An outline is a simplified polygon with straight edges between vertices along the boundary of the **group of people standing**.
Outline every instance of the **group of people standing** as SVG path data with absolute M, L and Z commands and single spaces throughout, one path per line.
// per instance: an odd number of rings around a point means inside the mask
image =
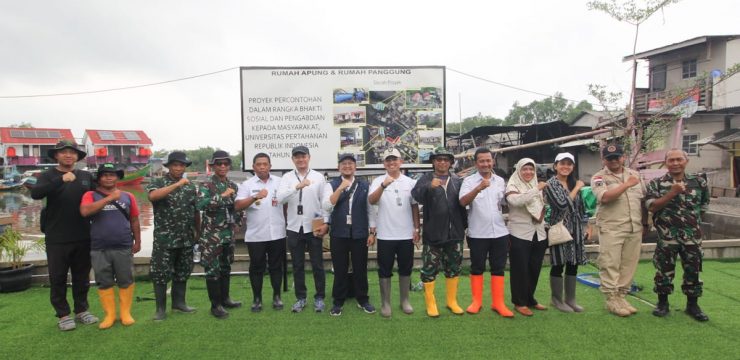
M 369 183 L 356 175 L 356 158 L 351 153 L 338 156 L 339 177 L 327 182 L 322 174 L 310 168 L 310 149 L 299 145 L 290 152 L 295 168 L 281 177 L 271 174 L 270 156 L 262 152 L 253 157 L 254 176 L 239 185 L 227 178 L 232 162 L 226 151 L 215 151 L 209 163 L 215 174 L 197 187 L 186 178 L 185 169 L 192 163 L 183 152 L 171 152 L 165 165 L 170 172 L 145 187 L 154 209 L 154 239 L 150 269 L 156 303 L 154 320 L 161 321 L 167 317 L 167 285 L 171 282 L 172 310 L 187 313 L 196 311 L 186 303 L 187 281 L 194 267 L 193 248 L 199 248 L 213 317 L 227 318 L 229 309 L 242 306 L 230 297 L 230 276 L 234 253 L 233 231 L 246 218 L 245 239 L 250 257 L 249 274 L 253 298 L 250 311 L 259 312 L 263 306 L 262 288 L 265 271 L 269 271 L 273 309 L 283 309 L 281 290 L 286 245 L 291 255 L 296 299 L 290 310 L 301 313 L 307 305 L 308 291 L 305 281 L 305 255 L 308 251 L 314 280 L 313 308 L 316 313 L 325 311 L 326 285 L 322 238 L 329 233 L 334 278 L 330 316 L 340 316 L 349 294 L 354 295 L 359 309 L 370 314 L 377 312 L 368 295 L 368 246 L 376 245 L 382 317 L 392 316 L 391 280 L 395 263 L 399 278 L 399 307 L 405 315 L 415 312 L 409 300 L 415 246 L 422 243 L 422 279 L 427 316 L 439 317 L 435 294 L 435 279 L 441 270 L 445 276 L 446 307 L 452 314 L 478 314 L 483 306 L 484 273 L 489 262 L 491 309 L 506 318 L 515 316 L 505 303 L 505 265 L 509 259 L 511 300 L 515 311 L 527 317 L 547 308 L 534 297 L 546 249 L 550 250 L 551 305 L 563 312 L 583 312 L 576 300 L 576 278 L 578 266 L 588 263 L 584 242 L 591 234 L 580 190 L 586 185 L 575 177 L 575 157 L 569 153 L 559 153 L 554 160 L 555 177 L 538 182 L 534 159 L 519 159 L 508 182 L 494 173 L 495 159 L 489 148 L 478 148 L 473 156 L 477 172 L 462 179 L 450 171 L 455 155 L 440 146 L 430 156 L 433 170 L 415 180 L 401 173 L 403 158 L 396 148 L 383 153 L 384 174 Z M 135 323 L 130 313 L 134 287 L 132 257 L 141 247 L 137 202 L 132 195 L 115 188 L 123 172 L 110 163 L 101 165 L 95 178 L 73 166 L 86 155 L 73 141 L 63 140 L 48 153 L 59 165 L 43 173 L 31 196 L 48 199 L 43 217 L 52 301 L 61 331 L 75 329 L 75 321 L 90 325 L 99 321 L 88 309 L 89 270 L 93 267 L 105 318 L 98 327 L 110 328 L 117 318 L 113 285 L 119 286 L 120 320 L 125 326 Z M 688 297 L 686 312 L 699 321 L 709 320 L 696 303 L 702 292 L 700 218 L 709 201 L 706 180 L 684 173 L 688 157 L 680 150 L 670 150 L 665 157 L 668 173 L 644 186 L 637 173 L 624 167 L 624 156 L 619 145 L 608 145 L 602 152 L 605 168 L 594 175 L 590 182 L 599 204 L 597 222 L 600 240 L 599 262 L 601 285 L 608 311 L 622 317 L 638 312 L 626 299 L 638 261 L 649 209 L 659 236 L 654 261 L 657 270 L 654 289 L 660 298 L 654 316 L 667 316 L 677 253 L 681 256 L 684 269 L 683 291 Z M 456 302 L 465 238 L 470 252 L 472 302 L 465 310 Z M 563 225 L 572 239 L 553 246 L 548 245 L 548 228 Z M 75 318 L 66 299 L 66 274 L 71 268 Z M 502 205 L 508 205 L 508 218 L 505 222 Z

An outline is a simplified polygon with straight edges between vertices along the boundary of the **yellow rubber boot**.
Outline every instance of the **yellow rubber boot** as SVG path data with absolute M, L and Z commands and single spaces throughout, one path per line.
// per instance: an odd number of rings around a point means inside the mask
M 504 300 L 504 276 L 497 276 L 493 275 L 491 276 L 492 310 L 497 312 L 504 317 L 513 317 L 514 315 L 512 311 L 506 307 Z
M 131 325 L 135 323 L 135 321 L 132 317 L 130 311 L 132 306 L 135 287 L 133 283 L 129 287 L 125 288 L 119 288 L 120 317 L 123 325 L 127 326 Z
M 482 306 L 483 279 L 483 275 L 470 275 L 471 286 L 472 298 L 472 302 L 466 310 L 469 314 L 477 314 L 480 310 Z
M 432 282 L 424 282 L 425 297 L 425 301 L 426 305 L 427 315 L 435 318 L 440 316 L 438 311 L 434 294 L 434 289 L 435 285 L 433 280 Z
M 464 311 L 458 304 L 456 297 L 458 285 L 459 277 L 455 277 L 451 278 L 446 278 L 446 296 L 447 308 L 454 314 L 459 315 L 463 315 Z
M 116 317 L 116 310 L 115 295 L 113 287 L 103 290 L 98 289 L 98 294 L 100 299 L 101 305 L 105 313 L 105 317 L 99 324 L 99 329 L 106 329 L 110 328 L 114 324 Z

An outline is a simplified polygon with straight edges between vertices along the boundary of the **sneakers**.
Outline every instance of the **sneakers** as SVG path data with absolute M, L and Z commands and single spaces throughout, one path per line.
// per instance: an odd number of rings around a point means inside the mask
M 342 307 L 337 305 L 333 305 L 333 306 L 331 309 L 329 314 L 332 316 L 341 316 L 342 312 Z
M 325 307 L 324 300 L 320 298 L 316 298 L 314 304 L 314 308 L 317 313 L 323 312 Z
M 365 313 L 370 314 L 374 314 L 376 311 L 375 307 L 371 304 L 368 302 L 369 303 L 359 304 L 358 303 L 358 308 L 362 309 Z
M 293 304 L 292 308 L 292 312 L 297 313 L 302 312 L 306 305 L 306 300 L 304 299 L 299 299 Z
M 78 314 L 76 314 L 75 319 L 83 324 L 88 325 L 93 324 L 98 322 L 99 320 L 96 316 L 92 314 L 88 311 L 85 311 Z
M 262 304 L 261 299 L 255 299 L 252 304 L 250 310 L 254 313 L 261 312 L 262 310 Z
M 284 305 L 279 295 L 275 295 L 274 297 L 273 295 L 273 300 L 272 305 L 273 309 L 278 310 L 282 310 L 284 307 Z
M 58 326 L 61 331 L 68 331 L 73 330 L 77 327 L 76 326 L 74 319 L 69 315 L 59 318 L 58 322 Z

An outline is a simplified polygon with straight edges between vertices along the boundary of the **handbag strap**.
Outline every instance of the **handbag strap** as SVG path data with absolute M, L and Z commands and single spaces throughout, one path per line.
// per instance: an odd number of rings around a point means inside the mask
M 126 219 L 126 220 L 130 221 L 130 216 L 126 211 L 126 210 L 122 208 L 120 204 L 116 201 L 113 201 L 112 204 L 123 214 Z M 108 196 L 96 189 L 94 191 L 104 197 Z

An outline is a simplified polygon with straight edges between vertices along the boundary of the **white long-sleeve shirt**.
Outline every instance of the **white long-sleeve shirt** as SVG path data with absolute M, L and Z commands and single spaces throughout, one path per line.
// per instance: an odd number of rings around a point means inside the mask
M 312 220 L 319 217 L 323 218 L 325 223 L 329 221 L 328 215 L 322 207 L 322 198 L 324 193 L 324 189 L 327 185 L 323 175 L 316 171 L 310 169 L 305 178 L 311 181 L 310 185 L 305 187 L 300 190 L 296 189 L 296 185 L 303 181 L 305 177 L 299 175 L 297 171 L 293 170 L 284 174 L 281 180 L 277 195 L 277 200 L 282 204 L 287 204 L 287 230 L 295 232 L 299 232 L 302 226 L 305 234 L 313 231 L 312 224 Z M 298 215 L 298 206 L 300 203 L 303 208 L 303 215 Z

